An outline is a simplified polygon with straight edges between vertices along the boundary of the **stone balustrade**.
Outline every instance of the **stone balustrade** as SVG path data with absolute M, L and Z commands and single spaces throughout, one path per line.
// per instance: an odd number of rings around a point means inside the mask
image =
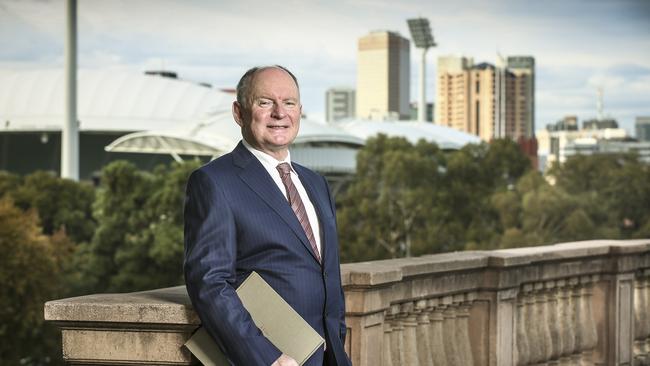
M 348 333 L 346 348 L 355 366 L 394 365 L 422 366 L 455 365 L 650 365 L 650 240 L 590 241 L 506 250 L 458 252 L 342 265 L 342 280 L 345 292 Z M 199 325 L 184 288 L 180 287 L 127 294 L 102 294 L 47 302 L 45 306 L 45 319 L 58 323 L 62 330 L 64 357 L 69 364 L 128 365 L 186 365 L 196 363 L 182 344 Z

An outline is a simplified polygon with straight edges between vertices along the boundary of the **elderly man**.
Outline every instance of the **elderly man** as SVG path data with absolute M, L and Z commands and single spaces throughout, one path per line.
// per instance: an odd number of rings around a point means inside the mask
M 326 181 L 323 177 L 300 165 L 291 162 L 289 148 L 298 133 L 302 108 L 297 80 L 293 74 L 281 66 L 253 67 L 243 75 L 237 86 L 237 98 L 232 107 L 234 119 L 241 128 L 243 138 L 233 151 L 209 163 L 192 173 L 188 181 L 185 208 L 185 277 L 189 295 L 203 325 L 234 365 L 297 365 L 296 361 L 279 351 L 258 329 L 234 291 L 253 270 L 259 273 L 326 341 L 325 346 L 312 355 L 304 365 L 351 365 L 343 347 L 346 333 L 344 299 L 341 283 L 334 203 Z

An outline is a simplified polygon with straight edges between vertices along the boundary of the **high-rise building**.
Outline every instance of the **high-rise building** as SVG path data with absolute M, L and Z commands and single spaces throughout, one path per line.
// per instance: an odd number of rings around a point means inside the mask
M 535 61 L 533 57 L 529 56 L 509 56 L 507 59 L 507 70 L 511 72 L 515 75 L 515 89 L 513 95 L 514 111 L 516 123 L 515 126 L 516 130 L 514 135 L 521 136 L 530 137 L 534 136 L 535 126 Z
M 508 58 L 508 63 L 512 61 L 513 69 L 503 61 L 497 66 L 487 63 L 474 64 L 471 58 L 448 56 L 438 58 L 438 72 L 436 122 L 465 132 L 477 135 L 482 139 L 488 141 L 494 138 L 507 137 L 515 139 L 534 137 L 534 99 L 534 60 L 530 57 Z
M 356 110 L 355 107 L 355 90 L 351 88 L 335 87 L 337 88 L 331 88 L 326 91 L 326 121 L 333 122 L 348 118 L 354 118 Z
M 640 116 L 636 118 L 635 122 L 636 138 L 640 141 L 650 141 L 650 116 Z
M 410 98 L 410 41 L 394 32 L 386 31 L 375 31 L 359 39 L 358 44 L 357 88 L 356 103 L 356 114 L 358 118 L 375 119 L 408 119 L 410 112 L 409 102 Z

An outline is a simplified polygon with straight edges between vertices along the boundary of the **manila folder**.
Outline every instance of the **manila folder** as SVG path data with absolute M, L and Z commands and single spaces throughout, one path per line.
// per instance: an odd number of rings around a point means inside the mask
M 324 345 L 324 339 L 256 272 L 252 272 L 249 276 L 237 289 L 237 293 L 256 325 L 263 333 L 279 350 L 293 358 L 301 365 L 320 347 Z M 184 344 L 204 366 L 225 366 L 229 365 L 225 357 L 205 329 L 202 327 Z

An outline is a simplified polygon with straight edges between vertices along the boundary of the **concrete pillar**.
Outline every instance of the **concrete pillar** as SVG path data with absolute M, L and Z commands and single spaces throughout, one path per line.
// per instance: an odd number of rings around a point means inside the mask
M 517 332 L 516 337 L 517 361 L 516 365 L 521 366 L 527 365 L 530 360 L 530 352 L 528 342 L 529 335 L 527 318 L 526 315 L 526 305 L 523 293 L 518 298 L 517 302 L 516 319 L 517 324 L 516 326 Z
M 443 341 L 445 350 L 446 360 L 445 365 L 452 366 L 461 366 L 458 349 L 458 345 L 456 343 L 456 315 L 457 305 L 453 303 L 452 296 L 446 296 L 442 299 L 445 306 L 445 310 L 443 314 L 444 319 L 443 324 Z
M 581 329 L 584 333 L 581 335 L 582 345 L 582 365 L 593 365 L 593 354 L 598 342 L 598 336 L 593 314 L 592 304 L 593 296 L 593 286 L 600 276 L 595 275 L 593 276 L 585 276 L 581 277 L 581 310 L 580 317 Z
M 549 320 L 547 304 L 547 298 L 544 283 L 539 282 L 539 283 L 534 284 L 535 302 L 535 306 L 537 315 L 537 326 L 539 327 L 540 337 L 538 341 L 540 343 L 541 357 L 540 363 L 547 363 L 552 357 L 553 352 L 549 324 Z
M 540 340 L 543 336 L 539 322 L 539 318 L 535 304 L 535 296 L 533 292 L 533 284 L 525 284 L 523 287 L 525 307 L 525 315 L 529 340 L 528 345 L 529 356 L 528 363 L 531 364 L 542 362 L 543 358 L 543 349 Z
M 557 285 L 558 299 L 558 313 L 560 329 L 561 348 L 560 355 L 560 365 L 566 366 L 571 364 L 571 354 L 573 353 L 573 349 L 575 337 L 575 330 L 572 323 L 571 316 L 571 292 L 568 281 L 564 280 L 558 280 L 556 284 Z
M 405 366 L 403 333 L 404 329 L 401 316 L 400 309 L 400 305 L 392 305 L 390 309 L 391 313 L 391 327 L 392 329 L 390 342 L 391 348 L 392 365 L 399 366 Z
M 432 365 L 433 363 L 432 357 L 430 316 L 431 308 L 427 306 L 427 300 L 420 300 L 416 302 L 417 324 L 416 332 L 417 342 L 417 353 L 419 357 L 419 365 L 424 366 Z
M 584 330 L 580 328 L 583 326 L 580 322 L 581 312 L 581 299 L 580 301 L 581 293 L 579 279 L 578 277 L 573 277 L 569 279 L 569 283 L 571 290 L 570 297 L 571 295 L 572 319 L 572 325 L 575 330 L 574 345 L 573 351 L 571 356 L 572 364 L 579 365 L 581 361 L 582 347 L 582 337 Z
M 646 337 L 645 352 L 649 365 L 650 363 L 650 268 L 644 271 L 643 279 L 644 287 L 644 295 L 646 307 L 646 321 L 644 325 L 645 333 Z
M 400 315 L 404 328 L 404 337 L 403 335 L 404 343 L 404 365 L 413 366 L 419 366 L 417 343 L 416 335 L 417 331 L 416 329 L 418 324 L 415 311 L 415 307 L 413 302 L 402 303 L 400 309 Z
M 462 365 L 474 365 L 472 350 L 469 334 L 469 312 L 476 295 L 468 293 L 464 296 L 460 294 L 458 303 L 459 302 L 456 319 L 456 328 L 458 343 L 458 350 Z
M 634 360 L 636 365 L 643 365 L 647 363 L 646 350 L 646 335 L 647 309 L 648 305 L 646 302 L 645 290 L 646 288 L 644 278 L 636 278 L 634 282 L 634 317 L 636 326 L 634 332 L 635 336 L 634 339 Z
M 558 365 L 561 353 L 561 339 L 558 309 L 558 295 L 555 281 L 548 281 L 544 283 L 546 298 L 546 310 L 550 339 L 551 354 L 549 360 L 549 365 Z
M 391 347 L 392 349 L 391 338 L 392 328 L 391 323 L 395 320 L 389 309 L 385 312 L 385 316 L 383 326 L 383 336 L 382 359 L 382 366 L 389 366 L 393 364 L 392 361 Z
M 444 319 L 443 313 L 446 307 L 442 304 L 442 300 L 436 299 L 434 300 L 429 300 L 428 306 L 429 305 L 433 307 L 433 311 L 431 321 L 431 326 L 432 332 L 431 339 L 433 366 L 443 366 L 447 365 L 447 360 L 444 339 L 443 323 Z
M 611 276 L 609 286 L 608 307 L 609 317 L 608 315 L 609 325 L 608 339 L 607 341 L 610 346 L 608 354 L 607 365 L 631 365 L 633 360 L 634 322 L 634 273 L 621 273 Z

